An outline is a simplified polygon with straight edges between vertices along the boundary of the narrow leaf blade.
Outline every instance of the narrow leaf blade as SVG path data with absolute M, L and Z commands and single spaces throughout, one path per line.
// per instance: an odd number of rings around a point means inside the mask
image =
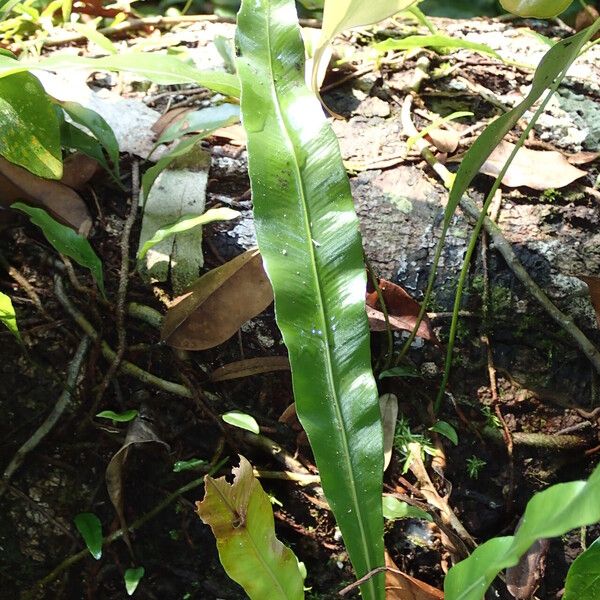
M 10 297 L 0 291 L 0 322 L 3 323 L 16 338 L 20 340 L 20 335 L 18 329 L 15 311 Z
M 102 527 L 99 518 L 93 513 L 86 512 L 78 514 L 74 520 L 76 527 L 82 536 L 91 555 L 97 560 L 101 559 L 102 553 Z

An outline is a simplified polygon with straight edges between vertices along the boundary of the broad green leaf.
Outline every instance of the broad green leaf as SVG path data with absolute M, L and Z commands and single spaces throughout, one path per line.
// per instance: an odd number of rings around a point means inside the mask
M 129 596 L 133 595 L 145 573 L 144 567 L 140 567 L 136 568 L 130 568 L 125 571 L 124 576 L 124 580 L 127 593 Z
M 220 105 L 206 108 L 186 114 L 183 118 L 167 128 L 158 140 L 157 144 L 168 143 L 177 139 L 186 134 L 197 132 L 207 135 L 219 128 L 228 126 L 239 121 L 240 113 L 239 105 L 226 103 Z
M 20 340 L 20 336 L 17 324 L 15 311 L 10 297 L 0 291 L 0 322 L 6 326 L 16 338 Z
M 234 426 L 251 432 L 257 434 L 261 432 L 258 424 L 252 416 L 238 411 L 232 411 L 222 415 L 222 419 L 227 423 Z
M 118 142 L 111 127 L 101 115 L 90 109 L 85 107 L 78 103 L 70 101 L 65 101 L 61 102 L 57 102 L 74 122 L 88 129 L 93 136 L 97 139 L 106 152 L 112 163 L 116 179 L 118 180 L 119 176 L 119 147 Z
M 17 201 L 10 206 L 28 214 L 32 222 L 39 227 L 50 244 L 59 252 L 73 259 L 80 265 L 90 270 L 103 296 L 105 296 L 104 280 L 103 276 L 102 263 L 92 248 L 88 240 L 74 232 L 71 228 L 63 225 L 54 219 L 43 209 L 32 207 Z
M 448 423 L 444 421 L 439 421 L 429 428 L 429 430 L 437 433 L 444 436 L 451 441 L 454 445 L 458 445 L 458 435 L 454 427 Z
M 130 409 L 121 413 L 117 413 L 111 410 L 102 411 L 96 415 L 96 417 L 109 419 L 118 422 L 128 422 L 133 420 L 138 415 L 138 411 L 134 409 Z
M 94 513 L 85 512 L 77 515 L 74 520 L 76 527 L 82 536 L 91 555 L 97 560 L 101 559 L 102 553 L 102 527 L 99 519 Z
M 401 501 L 395 497 L 391 496 L 383 496 L 383 515 L 385 519 L 392 520 L 411 518 L 422 519 L 430 521 L 433 521 L 432 516 L 427 512 L 417 507 L 414 507 L 405 502 Z
M 377 2 L 368 2 L 364 0 L 325 0 L 324 6 L 323 21 L 320 40 L 315 50 L 312 76 L 313 88 L 316 89 L 317 75 L 320 63 L 327 47 L 336 35 L 349 28 L 374 24 L 410 7 L 417 0 L 377 0 Z
M 202 502 L 197 502 L 197 511 L 201 519 L 211 527 L 216 538 L 220 560 L 227 574 L 242 586 L 251 600 L 300 600 L 304 599 L 303 578 L 298 561 L 293 552 L 275 537 L 273 511 L 269 498 L 254 475 L 250 463 L 240 456 L 240 466 L 233 469 L 234 483 L 229 485 L 224 477 L 216 480 L 209 476 L 205 476 L 205 496 Z
M 546 19 L 554 18 L 567 9 L 572 4 L 573 0 L 500 0 L 501 5 L 505 10 L 522 17 L 530 17 Z
M 36 69 L 55 71 L 74 68 L 82 68 L 98 71 L 124 71 L 140 75 L 156 83 L 165 85 L 189 83 L 193 83 L 232 97 L 239 97 L 239 84 L 236 76 L 228 73 L 213 71 L 200 71 L 195 67 L 171 55 L 155 53 L 132 53 L 128 53 L 96 58 L 91 58 L 59 53 L 46 58 L 37 60 L 33 59 L 18 61 L 5 56 L 0 56 L 0 78 L 15 73 Z
M 597 600 L 600 596 L 600 537 L 595 542 L 574 561 L 569 570 L 567 575 L 563 600 Z
M 385 52 L 395 50 L 405 50 L 417 48 L 427 48 L 444 49 L 448 48 L 459 49 L 467 49 L 491 56 L 501 61 L 503 60 L 499 54 L 486 44 L 479 43 L 440 34 L 434 35 L 416 35 L 398 39 L 390 38 L 373 45 L 374 49 L 380 52 Z
M 62 175 L 62 161 L 59 124 L 55 110 L 38 79 L 29 73 L 17 73 L 0 79 L 0 154 L 9 161 L 25 168 L 36 175 L 50 179 L 59 179 Z M 0 56 L 0 62 L 17 62 L 7 56 Z
M 357 220 L 347 176 L 341 159 L 338 142 L 315 95 L 304 84 L 304 51 L 293 0 L 244 0 L 237 21 L 238 67 L 242 88 L 242 121 L 248 136 L 249 172 L 253 196 L 256 233 L 264 264 L 274 289 L 276 319 L 289 353 L 297 412 L 310 441 L 320 473 L 323 488 L 338 523 L 358 577 L 384 565 L 383 547 L 382 486 L 383 437 L 378 395 L 371 369 L 370 342 L 365 306 L 366 279 Z M 380 600 L 384 597 L 384 577 L 376 576 L 361 586 L 364 598 Z
M 577 481 L 555 485 L 537 494 L 529 501 L 521 521 L 521 525 L 514 536 L 495 538 L 478 547 L 471 556 L 454 566 L 448 573 L 445 580 L 445 600 L 481 600 L 489 586 L 501 570 L 516 565 L 521 557 L 537 539 L 557 537 L 575 528 L 589 525 L 600 521 L 600 467 L 597 468 L 587 481 Z
M 198 226 L 205 225 L 212 222 L 230 220 L 240 217 L 240 213 L 232 209 L 225 207 L 220 208 L 210 209 L 201 215 L 192 215 L 184 216 L 175 223 L 167 227 L 157 230 L 153 237 L 144 243 L 138 254 L 138 259 L 142 259 L 150 249 L 167 238 L 181 232 L 188 231 Z

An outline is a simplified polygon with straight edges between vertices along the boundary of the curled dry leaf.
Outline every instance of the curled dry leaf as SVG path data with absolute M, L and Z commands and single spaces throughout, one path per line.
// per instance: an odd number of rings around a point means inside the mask
M 290 370 L 290 365 L 287 356 L 272 356 L 268 357 L 263 357 L 248 359 L 227 364 L 213 371 L 210 378 L 214 382 L 224 381 L 229 380 L 248 377 L 264 373 L 279 371 L 286 371 Z
M 540 539 L 535 542 L 521 558 L 518 564 L 506 570 L 506 582 L 507 588 L 511 595 L 517 600 L 530 600 L 534 595 L 537 590 L 544 575 L 545 570 L 546 558 L 551 542 L 547 539 Z
M 251 249 L 225 264 L 209 272 L 199 279 L 181 296 L 175 300 L 165 317 L 161 333 L 162 340 L 172 347 L 188 350 L 202 350 L 214 347 L 226 341 L 246 322 L 266 309 L 273 300 L 273 293 L 271 284 L 264 270 L 261 256 L 257 249 Z
M 3 206 L 7 207 L 17 200 L 24 200 L 28 203 L 46 209 L 58 220 L 74 229 L 80 234 L 86 236 L 90 231 L 92 222 L 87 207 L 79 195 L 71 188 L 60 182 L 39 177 L 22 168 L 0 157 L 0 202 Z
M 423 582 L 400 571 L 387 552 L 385 554 L 385 563 L 387 568 L 385 581 L 386 595 L 386 600 L 443 600 L 444 596 L 443 592 Z
M 585 276 L 578 277 L 585 282 L 588 286 L 590 293 L 592 303 L 595 309 L 598 322 L 600 327 L 600 278 L 597 277 Z
M 112 458 L 106 470 L 105 476 L 108 493 L 119 519 L 120 524 L 124 531 L 127 532 L 126 522 L 124 512 L 124 468 L 130 451 L 133 446 L 139 444 L 147 444 L 160 445 L 169 450 L 169 446 L 155 433 L 152 423 L 142 416 L 138 416 L 130 423 L 125 440 L 122 446 Z M 131 545 L 127 533 L 124 534 L 124 538 L 131 550 Z
M 186 107 L 179 107 L 171 110 L 162 115 L 154 124 L 151 129 L 156 135 L 157 140 L 162 134 L 167 128 L 183 119 L 186 115 L 194 110 L 194 108 Z
M 379 285 L 389 317 L 390 326 L 395 330 L 402 331 L 412 331 L 415 327 L 420 309 L 419 303 L 415 300 L 401 287 L 384 279 L 380 279 Z M 386 331 L 386 321 L 379 302 L 377 291 L 367 292 L 366 300 L 369 323 L 371 331 Z M 429 319 L 425 316 L 419 327 L 417 335 L 426 340 L 438 344 L 438 342 Z
M 556 189 L 564 187 L 587 174 L 581 170 L 570 164 L 566 157 L 559 152 L 551 151 L 536 151 L 521 147 L 502 181 L 505 186 L 512 187 L 526 186 L 538 190 Z M 480 172 L 496 178 L 516 146 L 503 140 L 495 149 L 480 169 Z
M 460 135 L 457 131 L 452 129 L 449 130 L 437 128 L 432 130 L 424 137 L 441 152 L 449 154 L 455 152 L 458 147 L 460 140 Z

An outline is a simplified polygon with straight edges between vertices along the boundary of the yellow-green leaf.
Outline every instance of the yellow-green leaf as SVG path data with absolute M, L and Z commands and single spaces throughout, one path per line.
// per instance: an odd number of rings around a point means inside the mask
M 10 297 L 0 291 L 0 320 L 19 340 L 20 336 L 17 324 L 15 311 Z
M 564 11 L 572 4 L 573 0 L 499 0 L 505 10 L 522 17 L 529 17 L 547 19 L 554 18 Z

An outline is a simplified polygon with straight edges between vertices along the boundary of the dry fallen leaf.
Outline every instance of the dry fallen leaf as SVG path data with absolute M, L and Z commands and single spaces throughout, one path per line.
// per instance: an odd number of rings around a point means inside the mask
M 290 370 L 289 359 L 285 356 L 271 356 L 267 357 L 263 357 L 248 359 L 231 363 L 223 366 L 213 371 L 210 377 L 213 382 L 223 381 L 248 377 L 264 373 L 279 371 L 286 371 Z
M 233 145 L 239 146 L 241 147 L 246 145 L 247 141 L 247 137 L 244 129 L 241 124 L 236 124 L 221 128 L 214 131 L 210 137 L 221 138 L 226 140 Z
M 586 172 L 571 165 L 565 156 L 558 152 L 552 151 L 536 151 L 521 147 L 502 181 L 505 186 L 512 187 L 526 186 L 538 190 L 556 189 L 561 188 L 586 175 Z M 494 177 L 498 175 L 516 146 L 503 140 L 496 148 L 481 168 L 480 172 Z
M 452 129 L 448 130 L 436 128 L 430 131 L 424 138 L 431 143 L 441 152 L 449 154 L 455 152 L 458 147 L 460 140 L 460 135 L 457 131 Z
M 580 276 L 579 278 L 585 282 L 588 286 L 590 293 L 592 303 L 595 309 L 599 326 L 600 326 L 600 278 L 596 277 L 586 276 Z
M 444 596 L 443 592 L 423 582 L 400 571 L 386 551 L 385 556 L 385 563 L 387 568 L 392 570 L 386 571 L 385 587 L 386 589 L 386 600 L 443 600 Z
M 0 203 L 7 208 L 15 201 L 20 200 L 48 210 L 55 218 L 74 229 L 80 234 L 86 236 L 90 231 L 92 222 L 87 207 L 79 195 L 71 188 L 60 182 L 41 178 L 18 166 L 0 157 Z
M 172 125 L 180 121 L 189 113 L 195 110 L 194 108 L 186 107 L 180 107 L 169 111 L 162 115 L 154 124 L 151 129 L 156 134 L 156 138 L 159 139 L 163 132 Z
M 164 319 L 161 335 L 162 340 L 172 347 L 189 350 L 202 350 L 214 347 L 224 342 L 236 333 L 243 324 L 266 309 L 273 300 L 273 293 L 271 284 L 264 270 L 260 253 L 257 249 L 251 249 L 225 264 L 209 272 L 199 279 L 181 296 L 175 300 Z
M 63 176 L 61 179 L 61 183 L 75 190 L 79 191 L 83 190 L 93 177 L 101 171 L 101 167 L 97 161 L 90 157 L 80 152 L 75 152 L 65 159 L 63 165 Z
M 381 278 L 379 285 L 386 307 L 392 329 L 400 331 L 413 331 L 420 309 L 419 303 L 410 296 L 402 287 Z M 386 324 L 384 314 L 380 309 L 377 292 L 367 292 L 366 300 L 370 331 L 386 331 Z M 422 338 L 435 344 L 439 343 L 432 328 L 430 321 L 426 315 L 419 327 L 417 335 Z
M 506 583 L 509 593 L 517 600 L 530 600 L 538 589 L 545 572 L 546 556 L 549 550 L 550 542 L 548 539 L 540 539 L 535 542 L 521 558 L 518 564 L 506 570 Z
M 390 463 L 392 455 L 395 431 L 398 414 L 398 397 L 394 394 L 389 393 L 381 395 L 379 400 L 382 420 L 384 439 L 383 445 L 384 447 L 384 471 L 386 471 Z

